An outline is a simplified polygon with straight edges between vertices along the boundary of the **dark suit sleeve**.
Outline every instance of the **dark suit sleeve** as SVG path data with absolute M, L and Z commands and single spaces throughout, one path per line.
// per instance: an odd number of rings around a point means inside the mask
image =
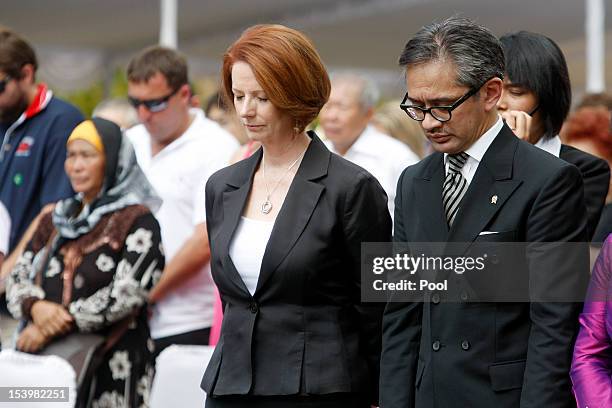
M 594 234 L 600 219 L 609 187 L 610 177 L 610 167 L 606 161 L 583 151 L 567 145 L 562 145 L 559 157 L 569 163 L 575 165 L 579 169 L 583 179 L 584 187 L 584 196 L 587 212 L 588 222 L 587 226 L 589 240 L 593 239 Z
M 529 336 L 527 356 L 520 407 L 575 407 L 569 375 L 573 346 L 578 327 L 578 317 L 582 303 L 567 301 L 568 288 L 572 288 L 572 293 L 581 298 L 588 283 L 588 247 L 577 247 L 577 243 L 568 248 L 568 242 L 586 242 L 586 212 L 584 204 L 582 179 L 576 166 L 567 165 L 560 169 L 541 190 L 532 207 L 526 224 L 527 258 L 529 273 L 530 296 L 537 301 L 531 302 L 529 318 L 532 322 Z
M 588 165 L 581 169 L 584 182 L 584 193 L 587 212 L 588 224 L 588 239 L 592 239 L 600 219 L 609 187 L 610 179 L 610 168 L 607 162 L 603 160 L 594 160 Z
M 205 187 L 205 201 L 206 223 L 207 233 L 210 241 L 211 233 L 210 226 L 212 222 L 214 208 L 215 190 L 215 183 L 212 175 L 207 181 Z
M 418 356 L 420 344 L 422 317 L 422 302 L 409 303 L 397 302 L 391 297 L 384 310 L 383 321 L 383 342 L 381 360 L 380 391 L 380 408 L 407 408 L 414 407 L 415 389 Z M 412 189 L 405 169 L 399 180 L 395 202 L 394 221 L 394 242 L 405 242 L 407 238 L 405 234 L 405 223 L 410 221 L 405 219 L 404 195 Z
M 358 173 L 355 187 L 345 196 L 344 226 L 348 249 L 352 261 L 353 281 L 357 288 L 361 288 L 361 242 L 389 242 L 391 238 L 391 219 L 388 211 L 386 195 L 379 183 L 367 173 Z M 370 391 L 372 404 L 378 405 L 378 382 L 380 362 L 381 338 L 381 319 L 384 305 L 380 303 L 357 302 L 356 308 L 360 318 L 361 342 L 365 347 L 371 378 L 372 389 Z

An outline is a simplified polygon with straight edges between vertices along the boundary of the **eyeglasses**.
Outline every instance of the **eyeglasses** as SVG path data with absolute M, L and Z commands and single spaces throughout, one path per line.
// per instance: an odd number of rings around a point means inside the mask
M 164 110 L 168 107 L 168 100 L 178 92 L 182 88 L 179 87 L 166 96 L 160 98 L 154 99 L 142 100 L 129 96 L 128 95 L 128 100 L 131 105 L 137 110 L 140 105 L 144 105 L 149 112 L 155 113 L 160 112 Z
M 8 83 L 12 78 L 9 76 L 5 76 L 4 79 L 0 80 L 0 94 L 3 93 L 6 88 L 6 86 Z
M 408 97 L 408 93 L 406 93 L 399 107 L 413 120 L 421 122 L 425 119 L 425 115 L 428 113 L 435 119 L 440 122 L 448 122 L 452 117 L 451 112 L 472 96 L 477 93 L 480 89 L 488 80 L 483 82 L 480 86 L 473 88 L 455 102 L 449 106 L 433 106 L 426 109 L 416 105 L 406 104 Z

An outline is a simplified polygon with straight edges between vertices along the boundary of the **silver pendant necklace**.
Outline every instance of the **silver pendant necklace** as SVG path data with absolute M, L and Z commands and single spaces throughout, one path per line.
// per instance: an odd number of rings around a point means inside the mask
M 281 182 L 285 177 L 304 155 L 307 149 L 307 147 L 287 169 L 280 179 L 279 179 L 271 191 L 269 188 L 266 178 L 265 154 L 262 158 L 263 176 L 264 185 L 266 189 L 266 199 L 261 207 L 261 212 L 264 214 L 269 214 L 273 208 L 273 205 L 271 201 L 271 197 L 275 190 L 277 189 Z

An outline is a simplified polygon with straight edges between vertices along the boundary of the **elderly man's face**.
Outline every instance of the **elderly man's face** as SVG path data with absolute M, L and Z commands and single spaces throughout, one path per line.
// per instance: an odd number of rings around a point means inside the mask
M 490 126 L 490 111 L 494 108 L 489 101 L 490 97 L 485 95 L 487 91 L 484 86 L 478 93 L 465 101 L 453 111 L 451 119 L 446 122 L 440 122 L 427 113 L 421 124 L 426 136 L 436 151 L 453 154 L 467 150 Z M 411 103 L 426 108 L 433 106 L 447 106 L 451 105 L 469 91 L 468 87 L 458 85 L 456 81 L 456 72 L 454 64 L 442 61 L 432 62 L 408 67 L 406 72 L 408 97 Z
M 364 130 L 372 116 L 372 109 L 364 109 L 360 101 L 360 96 L 361 90 L 359 85 L 345 81 L 333 82 L 329 100 L 320 112 L 320 122 L 327 138 L 332 141 L 337 151 L 343 155 Z

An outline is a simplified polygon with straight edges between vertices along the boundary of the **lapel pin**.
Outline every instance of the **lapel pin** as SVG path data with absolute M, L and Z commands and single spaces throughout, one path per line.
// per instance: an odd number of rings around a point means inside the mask
M 497 204 L 498 197 L 497 195 L 493 195 L 491 198 L 491 204 Z

